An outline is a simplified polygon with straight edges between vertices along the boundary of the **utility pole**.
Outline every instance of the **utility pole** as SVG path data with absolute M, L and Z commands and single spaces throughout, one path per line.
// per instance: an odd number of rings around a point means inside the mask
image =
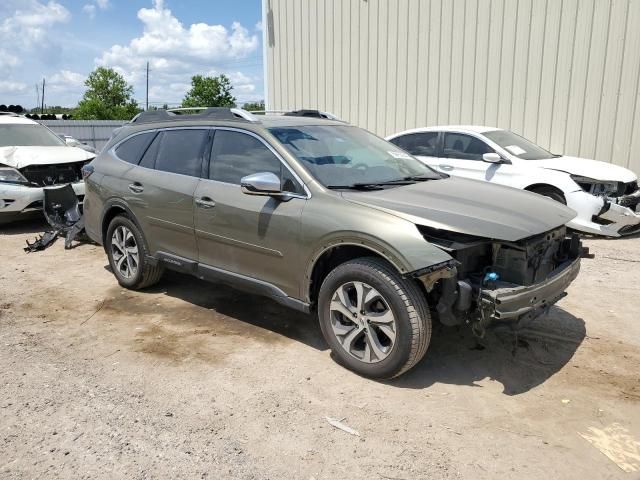
M 148 111 L 149 109 L 149 63 L 147 60 L 146 67 L 146 109 L 144 110 Z
M 44 109 L 45 93 L 45 78 L 43 78 L 42 88 L 41 105 L 41 114 L 44 113 Z

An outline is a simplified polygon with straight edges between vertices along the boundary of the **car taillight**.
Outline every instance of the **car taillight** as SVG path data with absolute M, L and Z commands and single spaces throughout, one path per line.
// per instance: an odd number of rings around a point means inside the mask
M 83 180 L 85 180 L 94 172 L 94 168 L 91 164 L 87 164 L 83 166 L 81 170 L 82 172 L 82 176 Z

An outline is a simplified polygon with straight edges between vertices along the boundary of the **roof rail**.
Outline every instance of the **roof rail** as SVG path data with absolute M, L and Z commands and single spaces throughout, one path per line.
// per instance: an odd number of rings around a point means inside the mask
M 241 109 L 222 107 L 185 107 L 166 110 L 158 110 L 142 112 L 135 116 L 130 123 L 146 123 L 166 121 L 191 120 L 228 120 L 258 122 L 260 121 L 253 115 Z M 185 112 L 200 112 L 198 113 L 183 113 Z
M 338 117 L 331 113 L 313 109 L 301 109 L 297 110 L 290 111 L 284 110 L 271 110 L 253 111 L 250 113 L 257 114 L 261 114 L 265 115 L 270 114 L 277 114 L 287 116 L 296 116 L 318 118 L 333 120 L 338 121 L 343 121 Z

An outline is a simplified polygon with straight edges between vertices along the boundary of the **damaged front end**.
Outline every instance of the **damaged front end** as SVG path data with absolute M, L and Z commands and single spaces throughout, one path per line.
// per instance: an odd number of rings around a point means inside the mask
M 640 231 L 640 190 L 636 181 L 626 183 L 613 181 L 606 182 L 585 177 L 572 175 L 572 179 L 587 193 L 602 201 L 602 206 L 599 211 L 592 216 L 591 221 L 597 225 L 601 234 L 617 236 L 628 235 Z
M 509 322 L 513 328 L 521 328 L 548 311 L 549 307 L 565 296 L 567 287 L 576 277 L 580 268 L 580 258 L 587 253 L 576 234 L 568 236 L 565 226 L 514 242 L 495 240 L 420 226 L 419 229 L 427 241 L 440 247 L 452 256 L 453 260 L 412 274 L 423 283 L 429 298 L 441 323 L 451 326 L 465 323 L 470 324 L 477 335 L 482 336 L 489 325 L 496 322 Z

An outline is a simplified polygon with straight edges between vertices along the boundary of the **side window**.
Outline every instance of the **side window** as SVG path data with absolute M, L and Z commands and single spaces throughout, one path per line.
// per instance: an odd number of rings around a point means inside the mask
M 204 129 L 200 130 L 196 129 L 179 129 L 164 131 L 158 146 L 155 162 L 155 169 L 167 172 L 197 177 L 201 176 L 201 166 L 203 150 L 207 136 L 208 130 Z
M 118 146 L 115 151 L 117 157 L 126 162 L 134 164 L 138 164 L 141 157 L 147 147 L 155 134 L 155 132 L 147 132 L 132 136 L 127 139 Z
M 421 133 L 413 133 L 405 135 L 392 139 L 391 142 L 413 155 L 420 156 L 437 156 L 437 146 L 438 132 L 423 132 Z
M 225 130 L 217 130 L 214 136 L 209 173 L 210 179 L 239 185 L 241 178 L 251 174 L 263 172 L 271 172 L 277 175 L 281 179 L 283 191 L 287 191 L 300 194 L 304 193 L 298 182 L 289 171 L 273 153 L 270 149 L 265 146 L 261 141 L 250 135 L 238 132 Z
M 456 133 L 445 133 L 444 140 L 444 144 L 443 157 L 450 158 L 472 160 L 482 160 L 483 153 L 493 153 L 494 151 L 487 144 L 480 140 L 469 135 Z

